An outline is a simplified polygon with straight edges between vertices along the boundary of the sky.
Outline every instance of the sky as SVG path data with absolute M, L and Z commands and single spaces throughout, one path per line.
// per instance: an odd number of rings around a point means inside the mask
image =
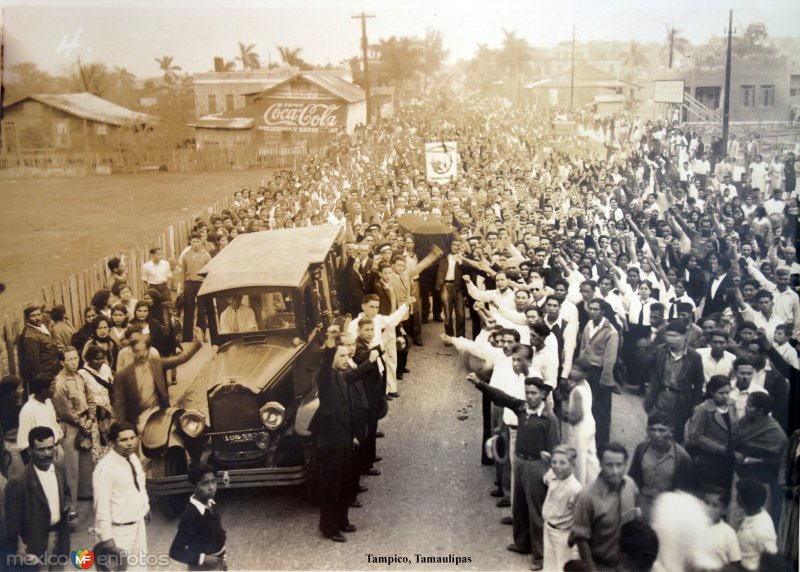
M 514 30 L 535 46 L 546 48 L 571 38 L 573 24 L 579 42 L 593 40 L 635 40 L 664 42 L 667 26 L 676 26 L 692 43 L 702 43 L 725 32 L 729 9 L 734 9 L 734 28 L 741 32 L 751 21 L 765 22 L 771 37 L 797 36 L 797 24 L 800 20 L 799 0 L 595 0 L 324 0 L 259 1 L 235 0 L 212 2 L 208 0 L 109 0 L 99 2 L 0 0 L 2 11 L 4 69 L 23 61 L 35 62 L 39 68 L 54 74 L 65 73 L 80 55 L 82 63 L 101 61 L 110 67 L 125 67 L 139 78 L 160 76 L 156 57 L 173 56 L 175 65 L 190 73 L 212 71 L 214 55 L 230 60 L 238 54 L 238 41 L 255 45 L 262 62 L 279 60 L 277 46 L 301 47 L 301 57 L 314 64 L 338 63 L 360 53 L 360 21 L 351 17 L 363 11 L 375 15 L 366 21 L 370 43 L 392 36 L 423 36 L 429 27 L 443 31 L 450 62 L 471 58 L 480 42 L 499 48 L 503 29 Z

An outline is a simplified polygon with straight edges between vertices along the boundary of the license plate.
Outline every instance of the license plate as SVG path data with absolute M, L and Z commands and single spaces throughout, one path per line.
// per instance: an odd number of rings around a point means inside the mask
M 222 438 L 225 443 L 238 443 L 253 442 L 258 432 L 249 432 L 247 433 L 240 433 L 223 435 Z

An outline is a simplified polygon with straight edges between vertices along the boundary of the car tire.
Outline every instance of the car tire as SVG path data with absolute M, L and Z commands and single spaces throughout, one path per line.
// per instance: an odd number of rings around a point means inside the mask
M 180 493 L 175 494 L 159 496 L 157 502 L 159 510 L 166 518 L 172 519 L 181 515 L 189 500 L 191 493 Z M 182 448 L 174 447 L 169 449 L 165 455 L 165 476 L 188 475 L 188 464 L 185 451 Z

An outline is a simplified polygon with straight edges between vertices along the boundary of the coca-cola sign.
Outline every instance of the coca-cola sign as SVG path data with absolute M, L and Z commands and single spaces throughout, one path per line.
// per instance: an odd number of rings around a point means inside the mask
M 345 109 L 340 102 L 274 101 L 269 102 L 263 114 L 263 125 L 261 129 L 269 131 L 318 132 L 322 131 L 334 131 L 344 126 L 344 115 Z

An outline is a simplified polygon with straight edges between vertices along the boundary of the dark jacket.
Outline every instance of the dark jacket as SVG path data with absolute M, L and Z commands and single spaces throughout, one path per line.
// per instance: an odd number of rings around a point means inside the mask
M 44 490 L 35 471 L 33 463 L 29 463 L 22 472 L 10 479 L 5 488 L 5 530 L 7 547 L 12 554 L 17 552 L 20 541 L 24 543 L 28 554 L 39 556 L 46 552 L 51 518 L 50 510 Z M 70 533 L 67 521 L 68 505 L 70 493 L 63 467 L 56 466 L 55 470 L 58 484 L 60 503 L 62 509 L 59 528 L 58 555 L 68 555 L 70 550 Z
M 169 552 L 170 558 L 189 565 L 190 570 L 198 570 L 205 569 L 199 564 L 200 554 L 216 554 L 225 547 L 226 539 L 226 533 L 222 527 L 219 515 L 216 509 L 212 511 L 207 510 L 201 515 L 198 509 L 192 502 L 188 502 L 181 516 L 177 532 Z
M 349 258 L 342 271 L 340 299 L 342 300 L 345 311 L 355 317 L 360 312 L 366 290 L 364 279 L 355 266 L 355 259 Z
M 20 373 L 25 380 L 30 382 L 36 375 L 44 373 L 54 377 L 60 370 L 58 355 L 58 348 L 54 340 L 48 335 L 26 325 L 19 337 L 18 342 Z
M 435 288 L 437 290 L 441 290 L 444 286 L 448 268 L 448 256 L 444 255 L 439 261 L 437 269 Z M 466 293 L 466 288 L 463 282 L 462 276 L 463 274 L 461 265 L 455 264 L 454 278 L 453 282 L 455 287 L 465 293 Z
M 386 384 L 385 375 L 381 373 L 376 362 L 364 372 L 363 385 L 370 411 L 373 415 L 377 415 L 381 411 L 386 409 Z M 370 349 L 367 344 L 359 340 L 356 343 L 356 350 L 353 359 L 355 363 L 360 365 L 367 361 L 369 357 Z
M 692 413 L 694 407 L 702 401 L 702 394 L 704 378 L 701 358 L 697 352 L 687 347 L 681 373 L 678 377 L 679 388 L 677 402 L 673 412 L 676 425 L 675 430 L 676 440 L 682 440 L 684 425 Z M 649 412 L 653 408 L 664 385 L 665 366 L 669 349 L 665 346 L 657 349 L 654 354 L 649 371 L 650 387 L 645 399 L 645 410 Z
M 323 434 L 328 438 L 338 440 L 351 440 L 355 434 L 355 416 L 353 412 L 352 398 L 350 388 L 350 384 L 361 378 L 372 364 L 367 360 L 357 368 L 343 371 L 334 370 L 332 365 L 336 349 L 323 349 L 317 381 L 319 400 L 319 406 L 309 425 L 309 430 L 315 434 Z
M 726 295 L 727 288 L 732 288 L 736 286 L 729 273 L 725 275 L 714 296 L 710 295 L 713 282 L 713 278 L 707 282 L 705 293 L 705 301 L 702 312 L 702 319 L 714 313 L 720 313 L 724 311 L 727 306 Z
M 696 486 L 696 479 L 693 461 L 685 449 L 679 443 L 674 443 L 676 455 L 676 464 L 675 473 L 673 476 L 673 490 L 692 491 Z M 652 444 L 652 441 L 648 440 L 641 443 L 636 447 L 629 470 L 629 475 L 634 481 L 641 491 L 644 486 L 644 475 L 642 471 L 642 463 L 644 455 Z
M 686 439 L 687 447 L 692 449 L 693 453 L 703 452 L 719 456 L 732 455 L 737 420 L 735 405 L 731 400 L 728 407 L 730 422 L 730 429 L 717 409 L 713 399 L 709 398 L 695 408 L 688 425 Z
M 136 424 L 138 417 L 142 412 L 135 372 L 136 364 L 132 363 L 117 373 L 114 382 L 113 403 L 114 418 L 118 421 L 126 421 Z M 198 341 L 189 349 L 185 348 L 182 354 L 173 357 L 147 360 L 151 370 L 160 409 L 169 407 L 169 399 L 166 379 L 164 373 L 166 369 L 174 368 L 188 361 L 200 349 L 201 345 Z

